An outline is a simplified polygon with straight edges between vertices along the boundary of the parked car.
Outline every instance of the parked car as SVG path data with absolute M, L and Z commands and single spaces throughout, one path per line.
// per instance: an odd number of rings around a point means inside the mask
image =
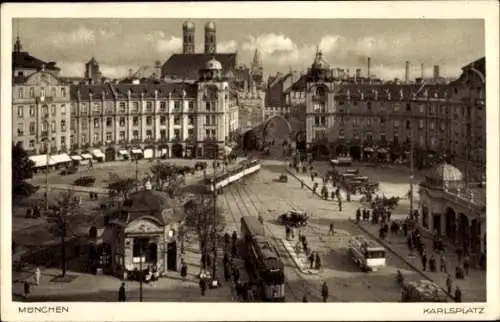
M 78 167 L 74 165 L 67 167 L 63 169 L 62 170 L 60 173 L 62 175 L 68 175 L 76 173 L 78 171 Z
M 294 227 L 302 227 L 307 225 L 308 220 L 308 216 L 305 212 L 293 211 L 289 211 L 285 213 L 280 215 L 278 219 L 279 222 L 284 225 L 288 225 Z

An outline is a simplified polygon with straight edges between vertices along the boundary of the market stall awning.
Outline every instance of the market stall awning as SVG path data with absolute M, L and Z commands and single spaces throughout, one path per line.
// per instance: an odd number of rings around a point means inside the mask
M 103 158 L 105 157 L 104 153 L 100 150 L 99 149 L 95 149 L 92 151 L 92 155 L 97 158 Z
M 47 166 L 47 155 L 45 154 L 41 155 L 37 155 L 29 156 L 29 159 L 35 163 L 34 167 L 36 168 L 43 167 Z M 52 161 L 49 156 L 49 165 L 54 165 L 53 161 Z
M 78 155 L 72 155 L 71 158 L 73 160 L 79 161 L 82 160 L 82 157 Z
M 93 158 L 91 154 L 87 153 L 82 153 L 81 155 L 83 159 L 91 159 Z
M 387 153 L 388 152 L 387 149 L 383 148 L 379 148 L 377 151 L 379 152 L 377 153 Z
M 121 155 L 128 155 L 129 153 L 129 151 L 125 150 L 120 150 L 117 152 Z
M 147 159 L 153 158 L 154 151 L 153 150 L 153 149 L 144 149 L 144 158 Z
M 367 147 L 363 149 L 365 150 L 363 151 L 368 152 L 374 152 L 374 149 L 370 147 Z
M 144 152 L 140 149 L 133 149 L 130 151 L 134 154 L 141 154 Z
M 72 160 L 68 154 L 64 153 L 60 154 L 52 155 L 50 157 L 54 164 L 57 164 L 71 162 Z

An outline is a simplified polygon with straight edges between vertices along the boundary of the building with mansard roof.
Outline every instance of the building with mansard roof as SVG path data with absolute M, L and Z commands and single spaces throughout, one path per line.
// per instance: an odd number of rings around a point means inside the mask
M 29 54 L 28 52 L 22 50 L 22 45 L 19 37 L 17 37 L 14 45 L 14 49 L 12 53 L 12 59 L 13 77 L 26 77 L 42 69 L 42 67 L 48 72 L 52 73 L 53 75 L 58 76 L 60 72 L 60 68 L 56 66 L 56 62 L 46 62 Z

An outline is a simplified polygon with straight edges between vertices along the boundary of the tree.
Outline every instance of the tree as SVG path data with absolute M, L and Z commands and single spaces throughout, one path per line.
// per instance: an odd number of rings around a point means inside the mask
M 210 246 L 214 241 L 214 223 L 216 236 L 221 234 L 224 230 L 226 224 L 225 222 L 225 218 L 222 214 L 222 210 L 220 207 L 214 208 L 214 201 L 213 196 L 207 195 L 202 195 L 192 199 L 185 204 L 185 215 L 184 222 L 187 229 L 195 232 L 200 242 L 200 250 L 205 254 L 209 253 Z
M 51 207 L 53 211 L 49 216 L 48 220 L 52 225 L 52 230 L 55 235 L 60 238 L 61 254 L 61 268 L 62 272 L 61 275 L 63 278 L 66 274 L 66 246 L 67 238 L 77 236 L 73 231 L 72 226 L 76 227 L 81 226 L 82 222 L 76 222 L 77 214 L 79 207 L 79 203 L 73 191 L 71 190 L 66 192 L 61 193 L 58 198 L 55 205 Z
M 171 198 L 178 195 L 180 191 L 181 186 L 185 183 L 185 179 L 183 173 L 180 168 L 168 162 L 164 163 L 159 162 L 151 166 L 150 170 L 152 174 L 153 179 L 156 183 L 157 189 L 168 193 Z
M 26 180 L 32 178 L 34 174 L 34 169 L 35 163 L 29 159 L 28 155 L 22 146 L 23 145 L 19 143 L 12 146 L 12 192 L 13 196 L 27 196 L 31 194 L 36 190 L 34 186 L 26 182 Z
M 108 189 L 110 190 L 110 196 L 113 197 L 117 197 L 123 199 L 121 200 L 126 200 L 129 194 L 133 189 L 137 187 L 137 183 L 135 179 L 131 178 L 121 178 L 117 176 L 109 175 L 114 178 L 111 181 L 108 185 Z

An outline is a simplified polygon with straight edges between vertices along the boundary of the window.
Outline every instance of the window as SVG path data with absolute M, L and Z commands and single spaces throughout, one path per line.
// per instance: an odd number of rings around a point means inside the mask
M 100 104 L 96 103 L 94 103 L 93 108 L 94 113 L 96 114 L 100 113 L 101 109 Z
M 137 102 L 132 102 L 132 112 L 137 113 L 139 110 L 139 103 Z
M 394 110 L 395 112 L 399 111 L 400 107 L 399 104 L 394 104 Z
M 424 120 L 420 119 L 419 122 L 419 127 L 421 130 L 424 126 Z
M 166 104 L 167 106 L 166 102 L 160 102 L 160 112 L 165 112 L 166 110 Z
M 18 112 L 17 114 L 19 118 L 23 118 L 23 114 L 24 114 L 23 112 L 24 108 L 23 106 L 19 106 L 18 108 Z
M 24 134 L 24 123 L 18 123 L 17 131 L 17 135 L 19 136 L 23 136 Z
M 406 129 L 410 129 L 411 127 L 411 121 L 407 120 L 406 123 Z
M 29 147 L 30 149 L 34 149 L 35 147 L 35 140 L 30 140 L 29 143 Z
M 48 123 L 47 122 L 43 122 L 42 125 L 42 131 L 47 131 L 48 127 Z
M 160 129 L 160 137 L 162 140 L 166 139 L 166 130 L 162 129 L 161 131 Z
M 396 145 L 400 144 L 399 143 L 399 136 L 396 132 L 393 137 L 393 143 Z
M 108 142 L 112 140 L 112 132 L 106 132 L 106 141 Z
M 411 111 L 411 104 L 407 103 L 409 104 L 406 104 L 406 111 Z
M 18 99 L 22 99 L 23 98 L 23 94 L 24 94 L 23 88 L 18 88 L 17 93 L 17 97 Z
M 189 115 L 191 116 L 188 116 L 188 125 L 193 125 L 194 121 L 194 120 L 193 116 Z
M 150 126 L 151 124 L 152 126 L 152 117 L 150 116 L 149 115 L 146 119 L 146 125 Z
M 176 140 L 180 139 L 180 129 L 175 129 L 174 131 L 174 135 L 175 139 L 178 139 Z
M 45 97 L 45 89 L 46 88 L 42 87 L 40 89 L 40 97 Z
M 383 124 L 385 123 L 385 119 L 384 118 L 380 118 L 380 123 Z
M 139 124 L 139 118 L 136 116 L 134 116 L 133 119 L 133 126 L 138 126 Z
M 400 121 L 399 120 L 395 120 L 394 123 L 394 128 L 399 128 L 400 124 Z
M 181 108 L 181 102 L 180 100 L 176 100 L 175 102 L 174 100 L 174 108 L 175 112 L 180 112 Z
M 33 117 L 35 114 L 35 107 L 32 105 L 30 105 L 29 108 L 29 113 L 30 117 Z
M 165 116 L 161 116 L 160 119 L 160 125 L 166 125 L 166 117 Z
M 179 116 L 175 116 L 174 121 L 174 125 L 180 125 L 181 123 L 181 118 Z
M 425 108 L 423 104 L 422 103 L 419 107 L 419 111 L 420 113 L 424 113 L 425 112 Z
M 66 131 L 66 122 L 65 120 L 61 120 L 60 123 L 61 131 Z
M 66 106 L 65 104 L 61 104 L 61 110 L 60 108 L 61 115 L 65 115 L 66 113 Z
M 443 121 L 441 124 L 441 131 L 444 131 L 445 129 L 445 124 Z
M 61 95 L 62 97 L 66 97 L 66 88 L 62 87 L 61 90 Z
M 112 125 L 112 119 L 113 118 L 110 117 L 106 118 L 106 125 L 107 127 L 111 127 Z
M 189 111 L 193 111 L 194 110 L 194 106 L 195 102 L 193 101 L 189 101 L 188 106 Z
M 32 86 L 29 90 L 29 96 L 30 98 L 34 98 L 35 96 L 35 90 Z
M 82 120 L 81 126 L 82 130 L 86 130 L 88 126 L 87 121 L 88 120 L 83 119 L 85 120 Z
M 119 122 L 120 127 L 124 127 L 125 125 L 125 119 L 124 117 L 120 117 Z
M 211 102 L 206 102 L 206 111 L 209 112 L 211 111 Z
M 56 106 L 57 105 L 53 104 L 51 106 L 51 114 L 52 116 L 56 116 Z
M 54 132 L 56 131 L 56 123 L 57 122 L 53 121 L 51 123 L 51 131 Z
M 36 130 L 36 124 L 35 122 L 31 122 L 30 121 L 29 128 L 30 135 L 34 135 Z
M 125 140 L 125 131 L 120 131 L 119 134 L 120 140 Z
M 97 128 L 95 129 L 99 128 L 99 123 L 100 123 L 98 118 L 94 118 L 93 122 L 94 124 L 94 128 Z
M 192 129 L 188 129 L 188 138 L 192 139 L 194 135 L 194 130 Z
M 82 144 L 86 144 L 87 142 L 87 136 L 86 134 L 82 134 L 81 137 L 81 142 Z
M 80 110 L 82 115 L 86 115 L 87 113 L 87 105 L 84 103 L 81 104 L 81 108 Z
M 66 146 L 66 138 L 65 136 L 61 136 L 60 138 L 60 142 L 61 146 Z
M 42 113 L 43 117 L 46 117 L 44 118 L 48 117 L 48 107 L 47 105 L 43 105 L 42 108 Z
M 153 108 L 153 102 L 148 101 L 147 103 L 146 101 L 146 112 L 150 112 L 148 113 L 152 112 Z
M 147 139 L 151 139 L 152 137 L 152 131 L 150 130 L 146 130 L 146 137 Z
M 216 116 L 214 115 L 211 116 L 212 119 L 211 124 L 215 126 L 216 124 Z
M 56 93 L 56 89 L 57 88 L 53 87 L 51 89 L 51 95 L 52 97 L 56 97 L 57 96 Z
M 209 130 L 211 129 L 206 129 L 206 138 L 210 138 L 211 131 Z
M 93 141 L 97 143 L 98 141 L 99 143 L 100 138 L 98 133 L 94 133 L 93 136 Z
M 119 105 L 119 112 L 121 113 L 125 113 L 126 111 L 126 106 L 125 102 L 120 102 Z
M 138 139 L 139 137 L 139 131 L 135 130 L 133 132 L 133 137 L 134 139 Z
M 74 131 L 76 127 L 76 119 L 71 119 L 70 128 L 73 132 Z
M 433 130 L 434 130 L 434 122 L 431 121 L 430 124 L 430 129 Z
M 367 102 L 367 109 L 370 110 L 371 110 L 372 104 L 371 102 Z

